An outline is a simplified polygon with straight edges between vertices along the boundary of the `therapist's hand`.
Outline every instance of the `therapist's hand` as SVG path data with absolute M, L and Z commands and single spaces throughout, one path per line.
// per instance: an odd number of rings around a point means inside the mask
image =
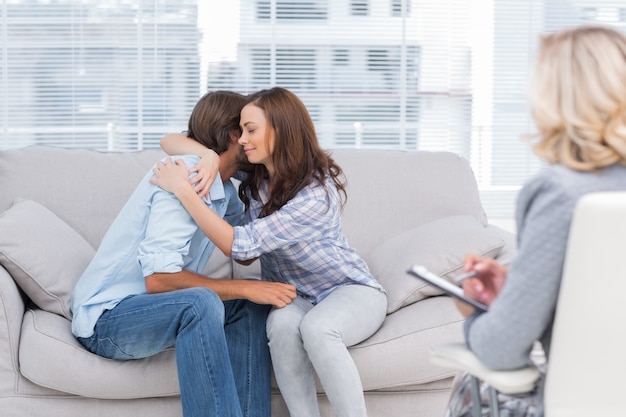
M 508 269 L 494 260 L 489 258 L 483 258 L 473 255 L 467 255 L 464 260 L 464 269 L 466 272 L 475 271 L 477 275 L 473 278 L 468 279 L 463 282 L 462 286 L 466 295 L 483 303 L 489 307 L 501 291 L 505 283 Z

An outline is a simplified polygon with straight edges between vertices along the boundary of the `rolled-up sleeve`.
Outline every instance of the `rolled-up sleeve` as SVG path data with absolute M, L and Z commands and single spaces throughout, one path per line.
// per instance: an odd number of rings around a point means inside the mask
M 180 253 L 155 253 L 151 254 L 139 255 L 138 258 L 143 272 L 144 278 L 155 273 L 173 273 L 182 271 L 183 257 Z
M 142 269 L 144 277 L 157 273 L 171 273 L 180 272 L 183 268 L 185 257 L 189 252 L 190 241 L 197 228 L 196 224 L 176 197 L 172 194 L 162 190 L 158 190 L 153 195 L 150 212 L 145 229 L 146 233 L 139 245 L 138 261 Z

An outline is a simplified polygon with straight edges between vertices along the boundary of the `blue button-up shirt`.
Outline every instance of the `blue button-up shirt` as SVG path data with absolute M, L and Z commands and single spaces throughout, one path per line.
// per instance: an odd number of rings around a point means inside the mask
M 258 218 L 261 208 L 269 196 L 266 182 L 259 191 L 261 201 L 250 199 L 249 223 L 243 226 L 235 227 L 235 237 L 232 249 L 232 258 L 237 259 L 250 259 L 260 256 L 263 279 L 294 284 L 297 288 L 298 294 L 314 303 L 318 303 L 339 286 L 350 284 L 358 284 L 367 285 L 384 292 L 383 288 L 371 274 L 365 262 L 348 243 L 342 231 L 340 219 L 340 196 L 331 178 L 327 176 L 324 187 L 314 181 L 305 187 L 279 210 L 266 217 Z
M 111 309 L 127 296 L 146 293 L 145 278 L 154 273 L 174 273 L 185 269 L 200 274 L 215 247 L 198 227 L 176 196 L 148 182 L 154 175 L 151 169 L 141 181 L 106 233 L 95 256 L 80 278 L 73 292 L 71 305 L 73 314 L 72 331 L 76 337 L 88 337 L 92 335 L 97 320 L 105 310 Z M 204 202 L 232 225 L 241 224 L 243 205 L 237 197 L 236 187 L 229 180 L 223 183 L 219 175 L 210 189 L 210 198 Z M 181 157 L 189 167 L 196 165 L 198 158 L 194 156 Z

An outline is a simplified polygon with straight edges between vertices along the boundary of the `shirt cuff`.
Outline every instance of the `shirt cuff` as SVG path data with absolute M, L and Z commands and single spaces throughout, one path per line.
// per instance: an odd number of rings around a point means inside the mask
M 236 260 L 246 260 L 258 257 L 261 254 L 253 248 L 252 239 L 252 234 L 247 224 L 243 226 L 238 226 L 234 227 L 234 240 L 231 249 L 231 257 Z
M 182 271 L 183 261 L 183 256 L 179 253 L 174 252 L 172 253 L 163 253 L 143 255 L 138 256 L 138 260 L 142 269 L 144 278 L 155 273 L 174 273 Z

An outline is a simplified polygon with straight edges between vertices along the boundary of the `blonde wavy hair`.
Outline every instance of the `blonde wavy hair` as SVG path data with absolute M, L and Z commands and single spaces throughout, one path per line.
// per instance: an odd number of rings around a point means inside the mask
M 626 164 L 626 36 L 618 31 L 607 27 L 597 26 L 581 26 L 562 30 L 542 38 L 531 90 L 531 102 L 532 114 L 538 129 L 538 141 L 534 146 L 534 153 L 551 163 L 560 163 L 574 170 L 591 171 L 617 163 Z

